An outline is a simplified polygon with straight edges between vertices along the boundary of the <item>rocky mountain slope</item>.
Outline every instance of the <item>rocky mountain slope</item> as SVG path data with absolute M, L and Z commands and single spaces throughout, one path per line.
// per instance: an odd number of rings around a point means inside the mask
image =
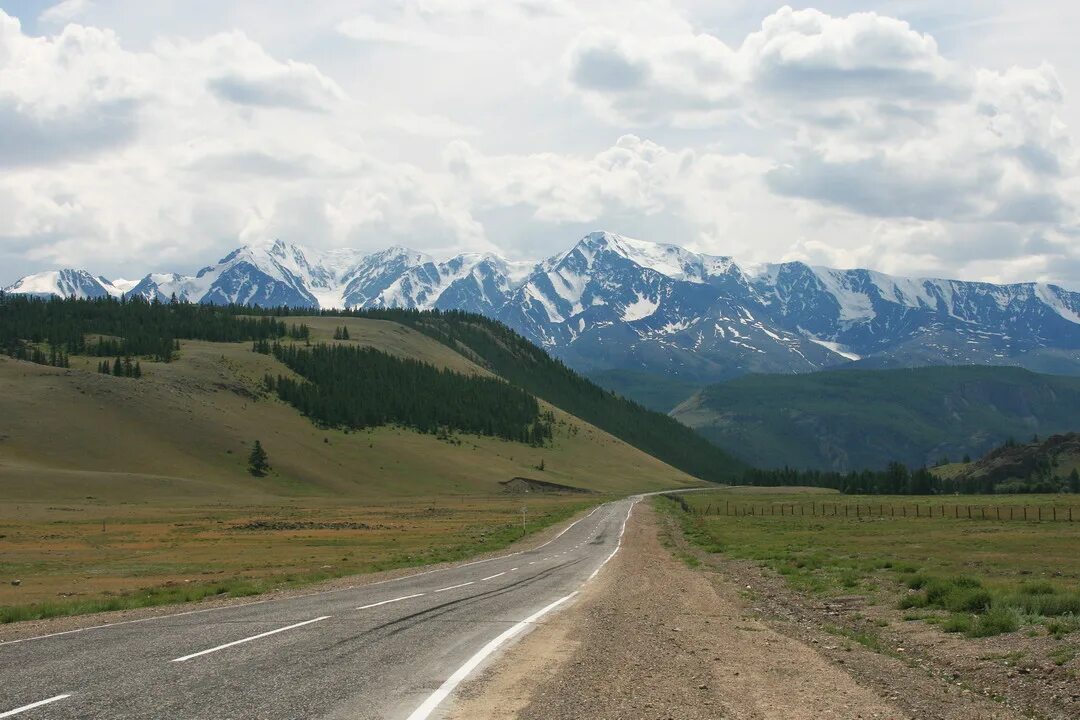
M 322 251 L 278 241 L 240 248 L 192 276 L 151 272 L 136 283 L 111 282 L 79 270 L 50 271 L 20 279 L 6 291 L 86 297 L 127 294 L 160 299 L 305 307 L 463 309 L 501 320 L 577 369 L 591 374 L 623 369 L 662 375 L 688 382 L 713 382 L 748 373 L 800 373 L 852 364 L 871 368 L 961 364 L 1014 365 L 1045 372 L 1080 375 L 1080 294 L 1040 282 L 1003 285 L 951 280 L 899 278 L 863 269 L 841 270 L 795 262 L 742 267 L 730 257 L 697 254 L 677 246 L 640 241 L 605 232 L 587 234 L 570 249 L 538 263 L 514 263 L 490 254 L 462 254 L 442 261 L 398 247 L 371 254 L 346 249 Z

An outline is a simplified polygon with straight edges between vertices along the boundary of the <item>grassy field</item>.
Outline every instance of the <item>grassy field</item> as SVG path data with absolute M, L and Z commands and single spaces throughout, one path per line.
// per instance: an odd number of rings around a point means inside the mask
M 1080 630 L 1080 523 L 954 519 L 951 512 L 928 517 L 930 508 L 983 505 L 1074 508 L 1074 515 L 1080 520 L 1080 498 L 1073 496 L 985 496 L 926 498 L 867 496 L 809 496 L 793 490 L 764 493 L 743 487 L 727 490 L 682 495 L 690 513 L 668 500 L 657 501 L 680 519 L 687 538 L 705 550 L 761 563 L 785 576 L 793 587 L 817 595 L 861 595 L 876 603 L 904 609 L 908 615 L 940 624 L 945 630 L 979 636 L 1038 626 L 1055 635 Z M 800 514 L 796 508 L 822 507 L 823 502 L 873 507 L 874 516 Z M 877 516 L 880 505 L 912 506 L 917 503 L 924 509 L 921 517 Z M 700 515 L 708 508 L 728 505 L 758 508 L 754 515 Z M 785 514 L 771 514 L 767 508 L 784 506 Z
M 263 374 L 289 372 L 271 358 L 252 352 L 249 345 L 183 341 L 179 360 L 168 364 L 142 362 L 142 379 L 117 378 L 94 373 L 98 358 L 72 358 L 72 369 L 64 370 L 0 358 L 0 540 L 0 620 L 191 599 L 226 592 L 243 594 L 324 577 L 455 558 L 498 547 L 515 537 L 522 499 L 501 494 L 500 481 L 524 475 L 591 490 L 597 495 L 527 499 L 537 525 L 555 521 L 607 496 L 701 484 L 692 478 L 557 408 L 554 442 L 542 448 L 465 434 L 443 439 L 392 426 L 353 432 L 322 428 L 259 389 Z M 355 318 L 295 318 L 312 326 L 314 340 L 330 340 L 335 326 L 348 324 L 351 341 L 464 372 L 487 373 L 453 350 L 395 323 Z M 256 438 L 267 449 L 272 471 L 258 479 L 246 473 L 246 458 Z M 237 530 L 235 526 L 261 521 L 292 523 L 291 529 Z
M 287 500 L 261 505 L 224 503 L 162 507 L 155 503 L 108 503 L 91 500 L 54 506 L 43 503 L 7 505 L 0 516 L 0 577 L 22 580 L 18 587 L 6 582 L 0 585 L 0 622 L 195 600 L 221 595 L 240 596 L 346 575 L 449 561 L 501 548 L 522 537 L 521 508 L 526 505 L 529 533 L 569 517 L 600 498 L 561 497 L 464 497 L 409 499 L 362 505 L 326 500 Z

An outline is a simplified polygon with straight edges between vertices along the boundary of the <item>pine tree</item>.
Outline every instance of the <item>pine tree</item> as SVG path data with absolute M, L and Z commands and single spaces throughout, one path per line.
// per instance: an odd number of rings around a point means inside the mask
M 142 374 L 140 362 L 136 361 L 134 365 L 133 372 L 133 378 L 141 378 Z
M 134 373 L 134 368 L 131 357 L 127 356 L 124 360 L 124 376 L 129 378 L 133 377 Z
M 1072 493 L 1080 493 L 1080 470 L 1074 468 L 1069 476 L 1069 488 Z
M 261 444 L 260 441 L 256 440 L 249 456 L 249 460 L 248 471 L 254 476 L 259 477 L 264 476 L 270 468 L 268 461 L 268 456 Z
M 112 374 L 117 377 L 122 377 L 124 373 L 123 370 L 123 366 L 120 358 L 116 357 L 112 367 Z
M 350 339 L 350 338 L 347 326 L 343 326 L 341 330 L 341 339 L 346 340 Z
M 335 326 L 333 337 L 334 340 L 341 340 L 342 336 L 341 329 Z

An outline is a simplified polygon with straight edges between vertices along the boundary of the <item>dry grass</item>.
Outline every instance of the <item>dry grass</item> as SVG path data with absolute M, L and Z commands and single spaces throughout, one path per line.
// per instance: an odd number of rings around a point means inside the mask
M 694 479 L 558 409 L 553 446 L 541 448 L 465 434 L 448 440 L 393 427 L 354 432 L 318 428 L 292 408 L 260 393 L 263 374 L 289 372 L 271 358 L 251 352 L 250 345 L 183 341 L 179 360 L 169 364 L 143 362 L 143 379 L 115 378 L 94 373 L 97 358 L 73 358 L 71 371 L 0 359 L 0 525 L 0 607 L 58 602 L 64 608 L 98 609 L 109 598 L 197 599 L 203 591 L 256 592 L 269 585 L 460 557 L 506 543 L 514 534 L 522 500 L 500 494 L 499 481 L 523 475 L 615 495 L 699 484 Z M 335 325 L 348 324 L 351 340 L 466 372 L 486 372 L 440 344 L 395 323 L 351 318 L 294 318 L 313 327 L 315 340 L 331 338 Z M 252 519 L 367 523 L 368 529 L 231 530 Z M 598 497 L 530 498 L 528 504 L 551 522 Z M 246 457 L 255 438 L 267 449 L 273 470 L 266 478 L 254 478 L 246 472 Z M 197 592 L 166 591 L 195 585 Z
M 5 505 L 0 513 L 0 534 L 4 549 L 0 578 L 22 580 L 19 586 L 0 584 L 0 621 L 58 614 L 79 606 L 112 609 L 220 594 L 252 594 L 273 587 L 323 579 L 330 577 L 451 560 L 502 547 L 521 536 L 521 506 L 527 505 L 530 531 L 550 525 L 596 500 L 562 496 L 520 498 L 461 496 L 454 498 L 407 499 L 363 506 L 333 501 L 287 500 L 268 505 L 217 504 L 164 507 L 150 503 L 113 504 L 93 500 L 55 505 L 40 503 Z

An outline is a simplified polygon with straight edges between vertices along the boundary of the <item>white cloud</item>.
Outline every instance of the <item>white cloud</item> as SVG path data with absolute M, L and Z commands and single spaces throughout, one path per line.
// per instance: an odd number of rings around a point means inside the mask
M 90 0 L 65 0 L 47 8 L 39 15 L 38 20 L 43 23 L 61 25 L 77 19 L 85 14 L 93 4 Z
M 878 11 L 845 15 L 789 9 L 763 14 L 752 5 L 644 0 L 555 1 L 416 0 L 257 5 L 222 0 L 220 12 L 193 14 L 180 7 L 64 3 L 25 23 L 45 33 L 35 37 L 0 10 L 0 260 L 11 274 L 70 264 L 109 274 L 158 268 L 189 270 L 243 242 L 278 236 L 325 247 L 405 244 L 424 250 L 499 250 L 517 257 L 538 257 L 564 248 L 579 233 L 600 227 L 756 262 L 793 259 L 890 271 L 998 279 L 1049 279 L 1080 287 L 1077 159 L 1067 126 L 1073 78 L 1048 48 L 1055 65 L 1015 65 L 1011 57 L 973 53 L 956 33 L 935 39 L 950 17 L 931 3 L 877 4 Z M 1010 34 L 1011 24 L 983 23 L 977 32 Z M 918 23 L 892 17 L 896 7 L 918 10 Z

